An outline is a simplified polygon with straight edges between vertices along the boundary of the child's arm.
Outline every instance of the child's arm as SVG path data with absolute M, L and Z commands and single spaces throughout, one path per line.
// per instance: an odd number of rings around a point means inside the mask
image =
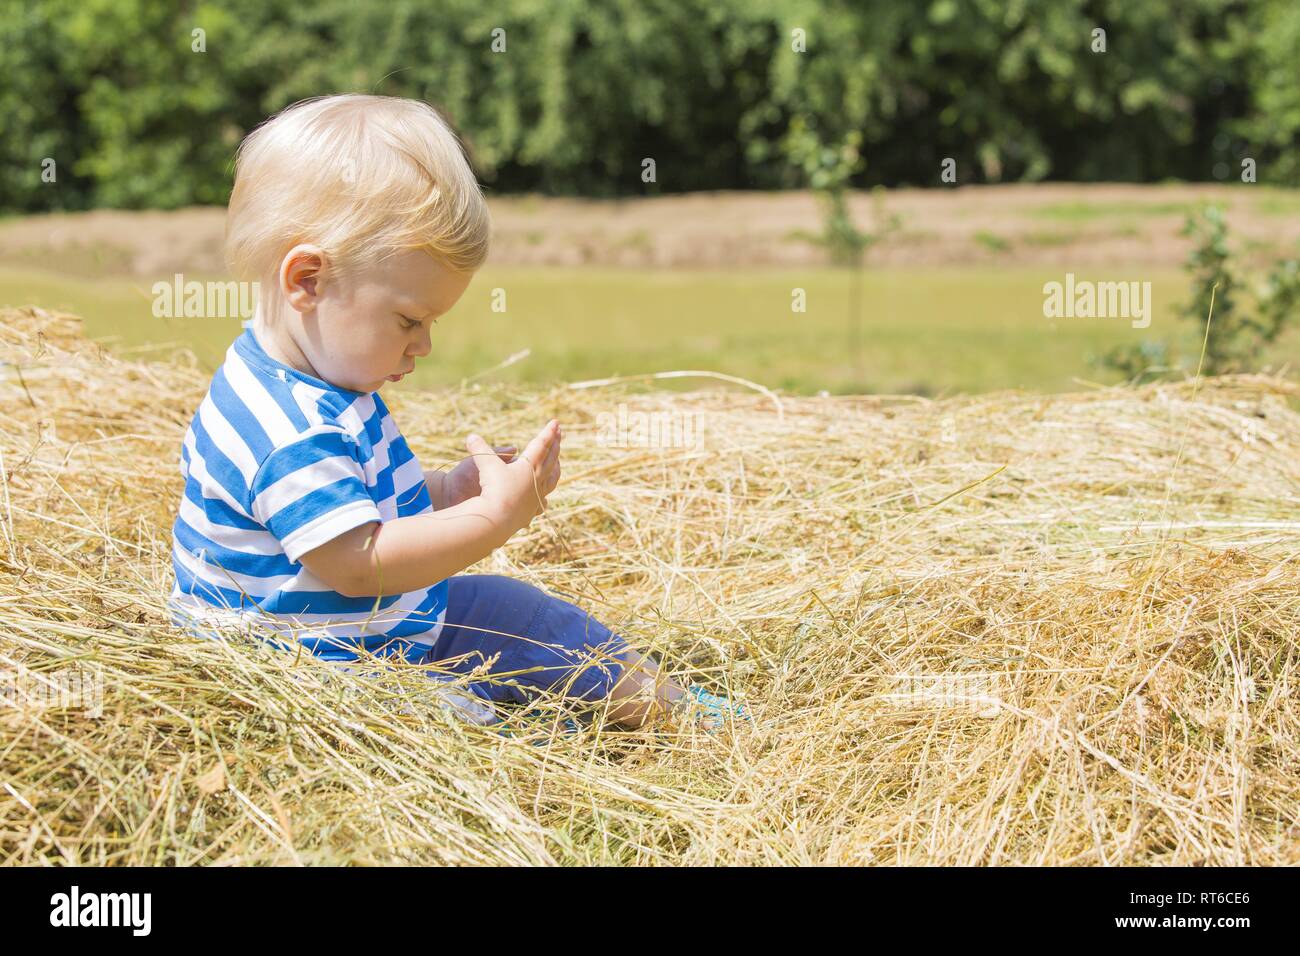
M 427 587 L 465 570 L 503 544 L 544 509 L 546 497 L 559 481 L 559 423 L 552 420 L 517 458 L 508 465 L 478 435 L 471 436 L 466 445 L 477 461 L 481 495 L 436 512 L 361 525 L 302 555 L 300 561 L 312 574 L 341 594 L 354 597 L 401 593 Z
M 480 498 L 437 512 L 364 524 L 301 556 L 300 562 L 332 589 L 350 598 L 400 593 L 424 588 L 465 570 L 505 543 L 520 525 L 512 527 L 503 514 Z

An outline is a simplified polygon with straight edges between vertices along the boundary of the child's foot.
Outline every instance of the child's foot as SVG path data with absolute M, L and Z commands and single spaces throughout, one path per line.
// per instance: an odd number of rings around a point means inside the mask
M 470 693 L 450 688 L 436 688 L 434 692 L 437 698 L 437 704 L 469 723 L 481 726 L 486 726 L 499 722 L 500 718 L 492 704 Z
M 712 693 L 699 685 L 692 684 L 685 689 L 685 694 L 674 706 L 672 713 L 679 720 L 688 723 L 693 721 L 708 733 L 712 733 L 729 722 L 742 721 L 751 722 L 751 718 L 742 705 L 731 701 L 727 698 Z
M 431 703 L 450 713 L 454 716 L 470 724 L 485 726 L 499 722 L 500 717 L 492 703 L 478 696 L 467 688 L 451 686 L 452 680 L 445 675 L 429 670 L 427 674 L 430 680 L 427 695 L 413 698 L 423 704 Z M 409 699 L 404 708 L 407 713 L 412 712 Z

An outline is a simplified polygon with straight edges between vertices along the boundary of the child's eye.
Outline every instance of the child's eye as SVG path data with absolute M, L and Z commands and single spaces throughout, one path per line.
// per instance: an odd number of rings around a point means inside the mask
M 411 318 L 400 313 L 397 314 L 404 320 L 403 327 L 405 330 L 409 330 L 413 329 L 421 324 L 420 321 L 411 319 Z M 433 319 L 433 324 L 437 325 L 437 320 Z

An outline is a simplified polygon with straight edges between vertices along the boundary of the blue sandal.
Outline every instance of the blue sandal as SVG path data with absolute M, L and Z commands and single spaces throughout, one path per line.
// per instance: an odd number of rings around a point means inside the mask
M 674 708 L 695 720 L 707 733 L 712 733 L 731 720 L 753 721 L 742 704 L 734 703 L 727 698 L 712 693 L 700 685 L 692 684 L 685 689 L 686 695 Z

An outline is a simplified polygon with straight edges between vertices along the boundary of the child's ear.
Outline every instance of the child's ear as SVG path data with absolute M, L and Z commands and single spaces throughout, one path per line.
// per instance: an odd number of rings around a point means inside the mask
M 300 244 L 289 251 L 282 261 L 279 280 L 280 290 L 291 307 L 300 313 L 312 312 L 315 308 L 328 264 L 328 257 L 319 247 L 307 244 Z

